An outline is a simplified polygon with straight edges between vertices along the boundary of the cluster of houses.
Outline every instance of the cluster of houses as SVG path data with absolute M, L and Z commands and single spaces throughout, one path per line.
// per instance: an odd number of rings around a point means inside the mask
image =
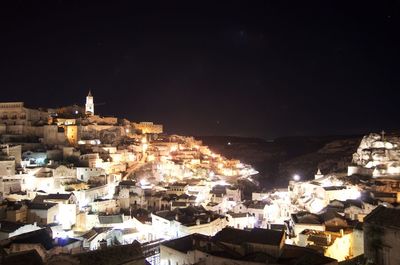
M 27 259 L 39 264 L 94 264 L 94 259 L 100 264 L 144 264 L 149 261 L 153 264 L 177 265 L 192 264 L 299 264 L 332 265 L 356 259 L 381 264 L 400 264 L 399 255 L 392 249 L 400 244 L 398 235 L 400 215 L 396 205 L 400 202 L 400 180 L 395 176 L 393 159 L 379 159 L 389 163 L 390 175 L 381 175 L 388 171 L 380 170 L 378 174 L 360 174 L 362 167 L 382 167 L 382 163 L 367 163 L 368 155 L 374 157 L 366 148 L 356 151 L 362 155 L 355 156 L 358 171 L 353 168 L 351 174 L 335 174 L 323 175 L 319 170 L 313 179 L 306 181 L 292 180 L 286 189 L 253 192 L 251 198 L 244 197 L 237 183 L 241 179 L 246 179 L 257 173 L 251 166 L 215 153 L 195 138 L 162 134 L 162 126 L 147 122 L 135 123 L 110 117 L 94 115 L 93 96 L 89 93 L 84 110 L 76 106 L 52 110 L 32 110 L 19 103 L 0 103 L 0 116 L 3 122 L 0 128 L 1 144 L 0 149 L 0 243 L 5 264 Z M 397 144 L 371 143 L 370 138 L 363 140 L 362 145 L 391 149 L 386 154 L 397 154 Z M 382 142 L 382 138 L 374 137 L 375 141 Z

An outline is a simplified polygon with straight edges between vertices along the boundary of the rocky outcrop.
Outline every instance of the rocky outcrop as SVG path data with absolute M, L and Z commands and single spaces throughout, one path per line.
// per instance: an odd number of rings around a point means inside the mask
M 360 143 L 362 136 L 341 136 L 293 137 L 279 138 L 274 141 L 266 141 L 261 139 L 232 137 L 198 137 L 214 151 L 222 154 L 227 157 L 238 159 L 255 167 L 260 173 L 257 179 L 259 180 L 262 188 L 281 187 L 287 187 L 287 184 L 294 174 L 298 174 L 304 179 L 313 179 L 318 167 L 320 168 L 323 174 L 334 172 L 346 172 L 347 166 L 351 163 L 353 154 L 357 149 Z
M 325 174 L 332 173 L 345 173 L 347 170 L 347 166 L 352 162 L 352 154 L 356 150 L 361 138 L 357 137 L 349 137 L 348 139 L 336 140 L 329 142 L 316 152 L 313 152 L 296 157 L 280 164 L 280 175 L 289 178 L 295 174 L 300 175 L 304 179 L 312 179 L 318 168 Z
M 82 126 L 81 133 L 81 138 L 86 140 L 89 139 L 98 139 L 104 144 L 111 144 L 116 145 L 122 138 L 125 134 L 124 128 L 121 126 L 99 125 L 89 125 L 87 126 Z
M 370 169 L 374 177 L 375 176 L 387 176 L 400 175 L 400 135 L 394 134 L 387 135 L 374 133 L 364 136 L 357 150 L 353 155 L 352 161 L 354 166 L 358 167 L 361 171 L 364 169 Z

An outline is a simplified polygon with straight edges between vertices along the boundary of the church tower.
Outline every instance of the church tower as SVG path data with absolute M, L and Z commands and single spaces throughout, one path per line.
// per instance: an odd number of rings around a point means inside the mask
M 94 104 L 93 97 L 90 90 L 89 91 L 89 92 L 86 98 L 85 110 L 86 114 L 90 116 L 90 115 L 94 115 Z

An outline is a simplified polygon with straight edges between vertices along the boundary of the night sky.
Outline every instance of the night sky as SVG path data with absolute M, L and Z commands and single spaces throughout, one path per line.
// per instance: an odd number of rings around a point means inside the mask
M 0 45 L 0 101 L 24 101 L 29 107 L 55 107 L 83 103 L 90 88 L 96 101 L 95 112 L 104 115 L 115 115 L 135 121 L 152 121 L 164 124 L 166 132 L 190 135 L 223 135 L 272 137 L 296 135 L 351 134 L 398 129 L 400 109 L 400 66 L 400 3 L 396 1 L 228 1 L 205 1 L 112 1 L 100 3 L 83 1 L 9 1 L 0 5 L 1 40 Z

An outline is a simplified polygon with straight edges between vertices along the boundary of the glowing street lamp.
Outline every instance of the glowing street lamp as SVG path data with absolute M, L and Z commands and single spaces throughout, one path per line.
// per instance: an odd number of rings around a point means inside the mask
M 296 173 L 293 177 L 294 182 L 295 181 L 298 181 L 302 178 L 297 174 Z

